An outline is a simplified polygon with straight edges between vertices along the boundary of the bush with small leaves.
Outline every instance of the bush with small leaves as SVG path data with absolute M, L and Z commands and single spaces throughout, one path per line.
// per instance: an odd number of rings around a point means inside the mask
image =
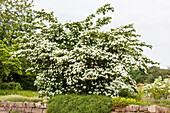
M 148 97 L 152 97 L 156 99 L 161 99 L 162 98 L 167 99 L 170 94 L 170 80 L 168 79 L 164 79 L 163 81 L 161 76 L 158 77 L 160 78 L 155 79 L 154 83 L 150 84 L 145 84 L 145 86 L 143 88 Z
M 0 89 L 3 90 L 22 90 L 22 88 L 20 84 L 18 83 L 12 82 L 8 82 L 10 83 L 4 83 L 0 84 Z
M 110 97 L 98 95 L 57 95 L 49 101 L 49 104 L 47 109 L 47 113 L 79 113 L 110 113 L 112 108 L 111 99 Z

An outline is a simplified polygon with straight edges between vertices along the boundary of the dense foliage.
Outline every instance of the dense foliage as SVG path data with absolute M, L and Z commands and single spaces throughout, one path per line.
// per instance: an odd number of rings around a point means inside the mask
M 10 83 L 1 83 L 0 86 L 0 90 L 16 90 L 14 91 L 18 90 L 22 90 L 22 88 L 20 84 L 18 83 L 12 82 L 8 82 Z
M 167 99 L 170 94 L 170 80 L 168 79 L 164 79 L 163 81 L 161 75 L 159 78 L 155 79 L 154 83 L 150 84 L 145 84 L 144 89 L 145 93 L 146 91 L 147 96 L 152 97 L 156 99 L 160 99 L 163 98 Z
M 31 34 L 31 32 L 35 32 L 36 28 L 32 22 L 34 20 L 39 17 L 35 17 L 35 13 L 32 9 L 32 1 L 24 0 L 1 0 L 0 3 L 0 76 L 0 83 L 3 82 L 19 82 L 23 88 L 24 89 L 28 89 L 35 90 L 36 88 L 33 84 L 35 80 L 35 75 L 36 74 L 28 72 L 30 73 L 28 74 L 24 71 L 30 66 L 28 61 L 23 57 L 18 59 L 19 58 L 13 58 L 12 60 L 10 52 L 13 52 L 19 49 L 19 46 L 18 46 L 16 41 L 14 40 L 18 37 L 22 37 L 26 34 Z M 28 82 L 28 78 L 30 79 Z
M 109 11 L 113 12 L 114 11 L 113 7 L 110 7 L 110 4 L 107 4 L 97 10 L 96 13 L 92 14 L 82 21 L 76 22 L 66 22 L 65 24 L 61 24 L 54 16 L 53 13 L 46 13 L 44 10 L 40 11 L 34 11 L 34 17 L 39 17 L 39 19 L 35 19 L 34 21 L 30 21 L 29 26 L 33 26 L 39 30 L 36 33 L 34 30 L 17 37 L 17 40 L 20 44 L 21 49 L 15 52 L 13 56 L 22 57 L 26 57 L 31 63 L 32 67 L 27 70 L 37 73 L 37 78 L 35 84 L 38 88 L 40 94 L 48 97 L 53 96 L 57 94 L 76 93 L 80 94 L 84 93 L 89 94 L 102 94 L 110 96 L 119 96 L 121 89 L 127 89 L 132 93 L 136 91 L 135 81 L 132 80 L 128 74 L 131 68 L 135 68 L 143 70 L 145 72 L 147 68 L 147 63 L 155 63 L 142 54 L 142 46 L 151 48 L 153 46 L 145 44 L 145 42 L 141 42 L 137 39 L 140 35 L 135 34 L 135 30 L 132 24 L 121 26 L 117 28 L 113 28 L 107 31 L 102 31 L 101 27 L 111 22 L 111 18 L 104 15 Z
M 130 73 L 129 73 L 132 78 L 138 83 L 153 83 L 155 79 L 159 77 L 160 75 L 163 79 L 170 78 L 170 69 L 161 69 L 160 67 L 152 66 L 153 67 L 149 67 L 147 71 L 147 73 L 145 73 L 140 70 L 131 70 Z
M 94 95 L 62 95 L 57 95 L 56 97 L 52 98 L 49 102 L 48 108 L 47 109 L 47 113 L 79 113 L 110 113 L 112 108 L 111 99 L 110 97 Z
M 11 74 L 11 73 L 20 74 L 18 75 L 22 74 L 21 68 L 22 70 L 21 63 L 18 58 L 11 58 L 11 52 L 15 51 L 15 48 L 18 48 L 14 46 L 8 46 L 8 44 L 9 44 L 7 39 L 5 38 L 2 40 L 0 40 L 0 85 L 2 81 L 3 82 L 9 82 L 13 80 L 13 78 Z
M 33 1 L 23 0 L 5 0 L 1 3 L 0 4 L 0 39 L 2 40 L 6 38 L 8 40 L 9 44 L 12 44 L 14 39 L 18 38 L 16 37 L 21 37 L 25 35 L 23 34 L 30 34 L 28 33 L 35 31 L 33 30 L 37 28 L 34 27 L 34 24 L 30 24 L 33 20 L 37 19 L 36 18 L 34 14 L 34 11 L 31 9 L 33 5 L 32 4 Z

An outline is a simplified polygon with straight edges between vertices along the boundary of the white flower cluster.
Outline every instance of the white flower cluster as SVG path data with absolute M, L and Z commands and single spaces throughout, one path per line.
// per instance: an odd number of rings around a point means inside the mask
M 48 97 L 63 93 L 63 94 L 72 93 L 104 94 L 112 97 L 114 96 L 118 96 L 120 90 L 125 88 L 132 92 L 136 91 L 136 86 L 134 81 L 129 77 L 128 73 L 131 67 L 139 67 L 145 69 L 145 64 L 150 61 L 142 55 L 142 51 L 140 47 L 142 43 L 138 40 L 130 37 L 137 36 L 130 31 L 134 30 L 125 30 L 122 28 L 117 29 L 106 32 L 99 32 L 97 28 L 85 28 L 85 22 L 69 22 L 63 25 L 59 24 L 50 24 L 48 28 L 43 28 L 39 33 L 35 33 L 31 36 L 29 35 L 22 38 L 18 38 L 17 40 L 20 40 L 20 47 L 24 49 L 15 52 L 13 56 L 21 57 L 26 56 L 27 60 L 31 62 L 32 66 L 27 70 L 30 71 L 37 72 L 37 78 L 35 84 L 38 88 L 40 94 Z

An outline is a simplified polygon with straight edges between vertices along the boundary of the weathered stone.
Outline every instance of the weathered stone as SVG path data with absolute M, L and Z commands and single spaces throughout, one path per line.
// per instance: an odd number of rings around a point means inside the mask
M 15 102 L 8 102 L 7 107 L 11 108 L 15 106 Z
M 122 107 L 118 107 L 114 110 L 117 112 L 121 111 L 122 112 L 126 110 L 126 107 L 124 106 Z
M 27 107 L 32 108 L 30 107 L 34 108 L 35 107 L 35 103 L 33 102 L 25 102 L 24 105 L 25 103 L 25 107 Z
M 152 106 L 148 106 L 148 112 L 153 113 L 159 113 L 159 111 L 160 107 L 156 105 L 150 105 Z
M 46 113 L 46 108 L 45 110 L 44 108 L 42 113 Z
M 42 113 L 43 109 L 33 108 L 32 111 L 32 113 Z
M 119 111 L 115 112 L 117 111 L 113 111 L 110 113 L 124 113 L 121 111 L 117 112 Z
M 0 107 L 0 112 L 3 111 L 5 111 L 5 108 L 4 107 Z
M 24 105 L 23 102 L 17 102 L 15 103 L 15 107 L 16 107 L 20 108 L 25 107 L 25 103 Z
M 0 107 L 5 107 L 6 103 L 7 102 L 0 102 Z
M 159 113 L 170 113 L 170 109 L 165 107 L 160 107 L 159 109 Z
M 39 103 L 35 103 L 35 107 L 38 108 L 42 107 L 41 106 L 41 104 Z
M 8 107 L 8 104 L 11 102 L 6 101 L 8 102 L 4 102 L 4 107 Z
M 0 113 L 7 113 L 7 111 L 0 111 Z
M 26 108 L 24 109 L 26 113 L 31 112 L 32 112 L 32 108 Z
M 148 111 L 148 106 L 146 105 L 140 105 L 139 110 L 140 111 Z
M 126 111 L 131 112 L 131 111 L 134 112 L 139 111 L 139 105 L 128 105 L 130 106 L 126 106 Z
M 10 108 L 8 107 L 4 107 L 5 109 L 5 111 L 9 112 L 10 110 Z
M 44 104 L 39 106 L 41 108 L 46 109 L 47 108 L 47 104 L 45 102 Z
M 134 113 L 136 112 L 131 112 L 126 111 L 126 112 L 123 113 Z

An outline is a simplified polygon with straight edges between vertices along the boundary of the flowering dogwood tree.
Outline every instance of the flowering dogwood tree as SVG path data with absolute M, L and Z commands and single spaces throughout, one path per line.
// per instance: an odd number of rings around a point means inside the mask
M 102 31 L 101 27 L 110 23 L 112 18 L 104 15 L 109 11 L 113 12 L 114 10 L 112 6 L 111 8 L 109 3 L 98 9 L 96 13 L 92 14 L 82 21 L 74 22 L 66 22 L 65 24 L 61 24 L 53 15 L 53 13 L 48 13 L 44 12 L 44 10 L 36 12 L 36 17 L 40 17 L 34 22 L 34 26 L 40 29 L 36 32 L 33 32 L 17 39 L 21 48 L 20 50 L 15 52 L 13 56 L 21 57 L 26 56 L 27 60 L 31 61 L 32 67 L 27 70 L 29 70 L 37 72 L 37 76 L 35 84 L 38 88 L 40 95 L 49 97 L 58 94 L 67 94 L 72 93 L 83 94 L 81 93 L 90 94 L 101 94 L 111 96 L 119 96 L 120 90 L 124 89 L 128 89 L 132 93 L 136 91 L 135 81 L 132 80 L 128 74 L 131 68 L 137 68 L 146 71 L 148 63 L 155 63 L 142 54 L 142 46 L 151 48 L 153 46 L 145 44 L 145 42 L 141 42 L 137 39 L 140 35 L 135 34 L 135 30 L 132 24 L 118 27 L 119 28 L 113 28 L 107 31 Z

